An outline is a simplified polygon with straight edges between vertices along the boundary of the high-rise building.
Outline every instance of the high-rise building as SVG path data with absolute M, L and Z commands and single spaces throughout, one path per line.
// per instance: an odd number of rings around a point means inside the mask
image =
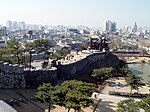
M 131 33 L 132 31 L 132 27 L 130 26 L 128 26 L 126 30 L 127 33 Z
M 106 21 L 106 31 L 109 32 L 116 32 L 116 22 Z
M 106 21 L 106 30 L 107 32 L 111 31 L 111 21 Z
M 18 29 L 18 23 L 15 21 L 13 21 L 13 29 Z
M 1 27 L 0 30 L 0 36 L 6 36 L 7 34 L 6 27 Z
M 19 22 L 19 29 L 24 30 L 25 30 L 26 24 L 25 26 L 25 22 Z
M 9 29 L 12 29 L 12 21 L 7 21 L 6 23 L 6 27 Z
M 132 31 L 133 33 L 137 32 L 137 25 L 135 21 Z
M 116 22 L 112 22 L 111 32 L 116 32 Z

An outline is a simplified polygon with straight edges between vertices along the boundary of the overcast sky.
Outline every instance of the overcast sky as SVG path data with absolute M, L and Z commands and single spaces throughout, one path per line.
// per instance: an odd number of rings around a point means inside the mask
M 0 0 L 0 24 L 1 24 L 5 25 L 7 20 L 25 21 L 25 22 L 30 24 L 57 25 L 78 25 L 95 26 L 99 26 L 103 27 L 104 23 L 108 20 L 116 21 L 118 27 L 130 26 L 134 26 L 133 25 L 136 21 L 138 26 L 150 26 L 150 0 Z

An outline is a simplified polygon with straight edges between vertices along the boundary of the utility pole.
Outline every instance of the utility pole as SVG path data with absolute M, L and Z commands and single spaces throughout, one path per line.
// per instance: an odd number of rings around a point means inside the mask
M 100 99 L 96 105 L 93 111 L 94 112 L 96 112 L 96 109 L 98 105 L 101 101 L 103 99 Z
M 31 48 L 29 52 L 30 56 L 30 63 L 29 67 L 31 70 L 31 63 L 32 59 Z
M 23 62 L 24 60 L 24 66 L 26 70 L 26 50 L 24 50 L 24 57 Z

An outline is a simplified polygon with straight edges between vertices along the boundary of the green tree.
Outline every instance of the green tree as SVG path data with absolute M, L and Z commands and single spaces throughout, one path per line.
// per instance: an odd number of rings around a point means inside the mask
M 19 42 L 15 39 L 12 39 L 7 41 L 7 46 L 11 48 L 17 48 L 15 47 L 19 48 L 20 46 Z
M 20 64 L 20 61 L 19 54 L 21 51 L 21 46 L 19 42 L 15 39 L 10 39 L 12 40 L 7 41 L 7 45 L 8 51 L 10 51 L 12 53 L 16 53 L 17 61 L 18 64 Z
M 1 47 L 0 50 L 0 57 L 2 61 L 6 61 L 10 63 L 17 64 L 23 63 L 23 59 L 22 52 L 23 52 L 22 48 L 20 44 L 17 40 L 13 39 L 7 41 L 7 46 L 5 47 Z
M 111 67 L 103 67 L 105 68 L 95 69 L 93 70 L 92 75 L 93 77 L 101 81 L 100 82 L 101 84 L 102 80 L 111 76 L 112 76 L 113 72 L 113 68 Z
M 50 112 L 50 108 L 52 104 L 53 105 L 55 102 L 54 101 L 55 97 L 53 93 L 54 93 L 54 87 L 49 83 L 43 83 L 43 85 L 41 85 L 37 88 L 38 92 L 37 92 L 36 96 L 39 101 L 48 103 L 49 105 L 48 112 Z
M 131 74 L 132 72 L 132 71 L 125 67 L 123 67 L 119 69 L 122 75 L 127 76 L 127 74 Z
M 150 82 L 149 80 L 147 84 L 148 86 L 149 88 L 150 86 Z M 149 77 L 150 77 L 150 76 L 149 75 Z M 150 89 L 149 90 L 150 92 Z
M 50 41 L 46 39 L 37 39 L 39 40 L 35 40 L 30 46 L 35 49 L 37 50 L 41 50 L 42 48 L 41 49 L 42 45 L 44 48 L 51 47 L 55 45 L 55 42 L 54 41 Z
M 135 101 L 131 99 L 126 100 L 122 101 L 119 102 L 117 108 L 117 110 L 115 111 L 120 112 L 138 112 L 140 108 L 141 109 L 145 110 L 145 112 L 150 112 L 150 95 L 147 96 L 139 101 Z
M 139 102 L 137 102 L 138 107 L 139 107 L 145 110 L 145 112 L 150 112 L 150 95 L 148 95 L 148 96 L 144 98 Z
M 129 85 L 131 89 L 130 93 L 132 93 L 132 90 L 137 90 L 138 91 L 140 86 L 139 82 L 143 79 L 142 78 L 136 75 L 131 72 L 130 71 L 127 75 L 127 81 L 126 79 L 127 85 L 128 87 Z
M 93 92 L 93 90 L 88 85 L 88 84 L 81 81 L 72 80 L 70 81 L 66 81 L 62 84 L 60 86 L 56 86 L 56 90 L 54 94 L 55 94 L 56 98 L 55 101 L 57 105 L 62 106 L 68 109 L 68 112 L 71 110 L 69 109 L 74 109 L 76 111 L 82 111 L 81 107 L 82 108 L 89 107 L 92 103 L 93 102 L 91 98 L 90 100 L 90 97 Z
M 57 105 L 62 106 L 68 109 L 68 112 L 71 110 L 69 109 L 74 109 L 76 111 L 82 111 L 82 108 L 89 107 L 93 102 L 94 101 L 90 98 L 93 92 L 93 90 L 87 83 L 80 81 L 73 80 L 69 81 L 66 81 L 60 85 L 54 87 L 49 84 L 44 83 L 44 84 L 39 86 L 38 89 L 38 91 L 36 95 L 38 100 L 40 101 L 47 102 L 49 105 L 49 112 L 50 112 L 50 107 L 52 104 L 56 104 Z
M 115 111 L 120 112 L 138 112 L 139 108 L 137 105 L 137 104 L 134 100 L 130 99 L 122 101 L 121 101 L 118 103 L 117 110 Z

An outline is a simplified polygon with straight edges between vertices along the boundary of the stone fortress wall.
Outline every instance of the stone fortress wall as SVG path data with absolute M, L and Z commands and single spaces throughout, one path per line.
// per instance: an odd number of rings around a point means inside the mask
M 34 70 L 35 69 L 29 70 L 25 70 L 24 73 L 24 77 L 26 82 L 26 86 L 27 88 L 31 88 L 38 87 L 41 83 L 42 85 L 44 81 L 44 83 L 48 83 L 50 82 L 51 84 L 55 84 L 57 81 L 57 68 L 53 67 L 51 68 L 45 68 L 37 70 L 36 69 Z
M 24 67 L 21 65 L 16 64 L 14 65 L 10 64 L 7 62 L 0 61 L 0 88 L 24 88 L 26 85 L 24 77 Z
M 104 67 L 108 67 L 110 66 L 115 68 L 116 67 L 119 65 L 119 59 L 115 55 L 103 53 L 95 53 L 87 55 L 85 58 L 82 59 L 69 64 L 62 64 L 58 62 L 57 68 L 53 67 L 51 69 L 49 65 L 48 64 L 46 68 L 38 69 L 32 69 L 24 70 L 24 68 L 21 64 L 20 67 L 18 64 L 12 65 L 8 63 L 0 62 L 0 88 L 23 88 L 27 87 L 32 88 L 36 87 L 44 82 L 49 82 L 53 84 L 57 84 L 59 83 L 58 80 L 71 79 L 72 79 L 79 76 L 80 75 L 92 72 L 92 70 L 97 68 Z
M 100 53 L 94 53 L 89 55 L 85 58 L 70 64 L 64 64 L 66 65 L 60 64 L 59 64 L 57 68 L 58 68 L 58 77 L 61 78 L 72 79 L 79 76 L 80 75 L 91 73 L 93 70 L 94 69 L 104 67 L 111 67 L 115 68 L 119 65 L 119 61 L 118 57 L 114 55 L 109 53 L 110 54 L 108 54 L 104 52 Z
M 23 65 L 14 64 L 16 65 L 8 64 L 10 63 L 6 62 L 0 61 L 0 88 L 5 88 L 9 89 L 14 88 L 18 88 L 33 87 L 37 87 L 38 85 L 43 83 L 44 82 L 50 82 L 52 83 L 57 81 L 57 70 L 56 68 L 46 69 L 38 69 L 40 70 L 32 69 L 27 69 L 25 70 Z

